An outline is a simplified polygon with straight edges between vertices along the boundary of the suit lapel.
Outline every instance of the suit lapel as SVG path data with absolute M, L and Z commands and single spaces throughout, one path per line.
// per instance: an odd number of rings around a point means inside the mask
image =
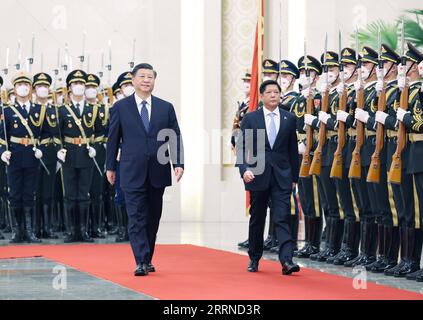
M 280 125 L 279 129 L 275 142 L 274 147 L 275 147 L 277 143 L 278 143 L 282 136 L 282 131 L 284 128 L 285 123 L 287 119 L 286 116 L 283 115 L 281 108 L 279 108 L 280 120 Z
M 157 99 L 153 96 L 151 96 L 151 115 L 150 120 L 149 131 L 151 132 L 156 123 L 156 121 L 158 118 L 159 109 L 157 106 Z
M 266 141 L 266 146 L 268 146 L 270 148 L 269 138 L 268 137 L 264 112 L 263 107 L 258 113 L 258 129 L 264 129 L 265 133 Z

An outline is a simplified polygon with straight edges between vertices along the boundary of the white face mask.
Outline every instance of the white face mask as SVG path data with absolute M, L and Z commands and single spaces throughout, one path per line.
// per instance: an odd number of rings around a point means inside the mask
M 87 99 L 94 99 L 96 98 L 98 93 L 97 90 L 98 89 L 92 88 L 87 88 L 85 91 L 85 95 Z
M 116 97 L 118 101 L 123 99 L 126 97 L 122 94 L 120 93 L 116 95 Z
M 309 83 L 309 81 L 305 73 L 303 74 L 301 74 L 299 80 L 300 85 L 304 88 L 308 87 Z M 314 77 L 310 76 L 310 84 L 313 83 L 313 78 Z
M 250 93 L 250 83 L 246 82 L 244 82 L 243 85 L 244 94 L 247 95 L 251 94 Z
M 30 88 L 28 86 L 24 85 L 19 85 L 18 87 L 17 85 L 16 92 L 18 96 L 23 98 L 28 96 L 30 92 Z
M 331 71 L 329 71 L 327 76 L 328 78 L 328 83 L 331 85 L 336 81 L 338 77 L 338 73 Z
M 292 81 L 288 80 L 290 79 L 285 78 L 281 78 L 281 87 L 283 91 L 286 91 L 289 87 Z
M 40 99 L 44 99 L 48 97 L 49 93 L 49 92 L 48 88 L 44 87 L 37 87 L 36 89 L 36 93 L 37 97 L 42 98 Z
M 73 85 L 72 88 L 72 94 L 76 96 L 83 96 L 85 92 L 85 86 L 80 84 L 76 84 L 78 85 Z
M 123 93 L 125 97 L 128 97 L 135 93 L 135 90 L 133 86 L 128 86 L 123 89 Z
M 423 77 L 423 61 L 421 61 L 418 66 L 418 70 L 420 77 Z

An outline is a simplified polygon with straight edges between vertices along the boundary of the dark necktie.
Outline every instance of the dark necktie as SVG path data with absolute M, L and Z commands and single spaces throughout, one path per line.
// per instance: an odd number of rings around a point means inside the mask
M 149 116 L 147 108 L 147 103 L 146 101 L 142 101 L 141 115 L 142 121 L 147 132 L 149 131 Z
M 80 103 L 76 104 L 76 107 L 78 111 L 78 116 L 81 117 L 80 104 L 78 104 Z
M 26 105 L 23 105 L 22 107 L 22 111 L 24 118 L 27 118 L 28 117 L 28 113 L 26 109 Z

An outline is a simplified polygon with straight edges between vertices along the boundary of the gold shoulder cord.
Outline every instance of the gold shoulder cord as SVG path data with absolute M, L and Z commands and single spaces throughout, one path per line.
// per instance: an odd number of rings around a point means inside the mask
M 34 121 L 33 117 L 31 116 L 29 116 L 31 122 L 35 127 L 39 127 L 43 124 L 46 113 L 46 106 L 44 105 L 41 106 L 40 116 L 38 121 Z
M 49 119 L 51 118 L 47 115 L 47 122 L 50 127 L 55 128 L 57 125 L 58 119 L 55 120 L 57 121 L 53 121 L 53 119 Z M 54 106 L 53 108 L 55 108 Z
M 98 111 L 98 105 L 93 105 L 93 115 L 90 123 L 87 122 L 86 117 L 87 116 L 83 116 L 83 120 L 86 127 L 88 128 L 92 128 L 94 125 L 95 121 L 97 117 Z
M 109 119 L 109 106 L 107 105 L 105 105 L 105 117 L 103 121 L 102 120 L 102 125 L 105 127 L 106 126 Z

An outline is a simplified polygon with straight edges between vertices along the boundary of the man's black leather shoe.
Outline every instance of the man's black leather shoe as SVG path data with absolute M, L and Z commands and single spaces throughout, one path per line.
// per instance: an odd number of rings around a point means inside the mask
M 256 261 L 250 260 L 247 270 L 249 272 L 258 272 L 258 261 Z
M 148 269 L 148 265 L 144 263 L 142 264 L 138 264 L 134 274 L 136 276 L 147 276 L 149 272 Z
M 155 272 L 155 268 L 153 264 L 151 263 L 149 263 L 147 269 L 149 273 L 151 273 Z
M 285 275 L 289 275 L 295 272 L 299 272 L 300 271 L 300 267 L 296 264 L 295 264 L 291 261 L 287 261 L 289 262 L 282 263 L 282 274 Z

